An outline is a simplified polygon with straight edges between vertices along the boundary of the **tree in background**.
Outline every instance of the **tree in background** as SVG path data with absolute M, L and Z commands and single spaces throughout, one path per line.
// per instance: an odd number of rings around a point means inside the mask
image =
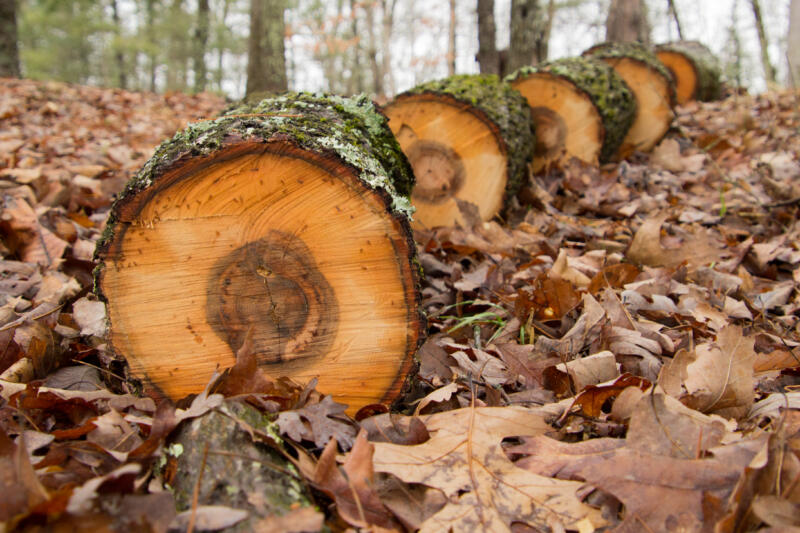
M 796 88 L 800 88 L 800 0 L 791 0 L 789 11 L 789 28 L 787 38 L 788 85 Z
M 646 45 L 650 45 L 650 28 L 647 17 L 646 5 L 644 0 L 611 0 L 606 21 L 606 41 L 627 42 L 640 42 Z
M 248 55 L 246 97 L 260 92 L 279 92 L 287 90 L 288 86 L 285 55 L 284 36 L 285 31 L 284 14 L 285 5 L 283 0 L 251 0 L 250 7 L 250 34 L 248 44 Z
M 496 27 L 494 15 L 494 0 L 477 0 L 477 12 L 478 34 L 479 47 L 476 59 L 479 63 L 481 73 L 486 74 L 500 74 L 500 62 L 499 55 L 496 44 Z
M 504 70 L 504 74 L 513 72 L 519 68 L 537 63 L 539 59 L 537 55 L 537 48 L 540 48 L 545 35 L 545 26 L 544 13 L 538 0 L 512 0 L 511 5 L 510 30 L 510 43 Z
M 195 93 L 205 91 L 207 80 L 207 70 L 205 57 L 209 36 L 209 0 L 198 0 L 198 4 L 196 22 L 196 26 L 194 34 L 194 47 L 193 62 L 194 78 L 193 89 Z
M 17 18 L 17 9 L 16 0 L 0 0 L 0 77 L 20 77 L 20 67 L 18 47 Z
M 761 53 L 761 60 L 764 73 L 767 84 L 774 84 L 776 80 L 775 68 L 770 60 L 768 50 L 769 44 L 765 29 L 759 0 L 750 0 L 750 4 L 752 9 L 758 34 Z

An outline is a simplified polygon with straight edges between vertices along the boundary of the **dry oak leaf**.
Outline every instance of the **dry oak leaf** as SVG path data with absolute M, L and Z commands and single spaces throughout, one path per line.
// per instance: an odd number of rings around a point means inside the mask
M 385 529 L 398 531 L 402 529 L 399 523 L 383 505 L 375 489 L 374 473 L 372 459 L 375 445 L 367 441 L 367 432 L 361 429 L 344 464 L 340 469 L 336 463 L 337 442 L 334 438 L 328 442 L 317 464 L 312 480 L 315 486 L 334 499 L 340 516 L 351 525 L 361 528 L 376 526 Z
M 754 338 L 743 336 L 741 327 L 730 325 L 719 331 L 715 343 L 703 343 L 695 349 L 696 358 L 686 366 L 687 379 L 683 382 L 688 395 L 681 399 L 688 407 L 707 413 L 713 413 L 734 418 L 745 416 L 754 403 L 754 377 L 753 364 L 756 357 L 754 349 Z
M 624 532 L 657 531 L 707 531 L 718 514 L 711 503 L 724 501 L 732 492 L 750 456 L 744 457 L 745 464 L 715 458 L 686 460 L 660 455 L 656 455 L 632 448 L 629 441 L 625 446 L 618 439 L 598 439 L 572 444 L 563 443 L 539 435 L 510 450 L 514 454 L 531 454 L 515 463 L 538 474 L 556 475 L 561 479 L 580 479 L 616 497 L 625 505 L 624 521 L 614 531 Z
M 420 483 L 443 491 L 448 500 L 445 506 L 421 525 L 420 532 L 461 531 L 510 531 L 511 522 L 524 522 L 542 530 L 550 530 L 556 523 L 575 530 L 582 520 L 595 526 L 606 524 L 599 511 L 582 503 L 575 494 L 581 483 L 553 479 L 528 472 L 517 467 L 507 458 L 500 443 L 506 437 L 539 435 L 550 429 L 538 411 L 519 407 L 471 407 L 436 414 L 423 419 L 432 437 L 425 443 L 413 446 L 376 443 L 373 462 L 375 471 L 393 474 L 407 483 Z

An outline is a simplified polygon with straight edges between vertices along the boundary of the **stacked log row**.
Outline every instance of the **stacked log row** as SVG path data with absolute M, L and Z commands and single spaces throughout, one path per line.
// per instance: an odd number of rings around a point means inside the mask
M 133 377 L 140 379 L 151 394 L 178 399 L 204 389 L 215 370 L 233 366 L 238 350 L 252 351 L 268 377 L 287 377 L 303 383 L 317 376 L 319 389 L 356 409 L 367 404 L 390 401 L 399 393 L 423 331 L 419 309 L 418 272 L 409 221 L 413 173 L 383 118 L 368 100 L 293 94 L 233 109 L 218 119 L 193 125 L 162 145 L 116 200 L 97 250 L 96 289 L 108 310 L 111 349 L 128 360 Z
M 637 99 L 637 112 L 634 121 L 617 154 L 619 158 L 624 158 L 634 151 L 650 151 L 664 136 L 668 130 L 674 116 L 675 88 L 670 72 L 653 53 L 642 45 L 637 43 L 604 43 L 588 49 L 583 55 L 597 58 L 607 62 L 625 81 Z
M 531 108 L 536 134 L 536 142 L 533 159 L 533 171 L 537 172 L 553 163 L 574 157 L 591 164 L 608 161 L 617 151 L 628 132 L 636 114 L 636 102 L 633 94 L 620 76 L 604 62 L 590 58 L 564 58 L 534 67 L 524 67 L 507 78 L 511 85 L 526 98 Z
M 482 220 L 489 220 L 502 210 L 507 199 L 514 196 L 527 177 L 527 168 L 534 140 L 528 103 L 520 94 L 494 75 L 460 75 L 420 85 L 400 95 L 385 107 L 390 126 L 412 166 L 417 180 L 412 196 L 415 211 L 415 227 L 443 226 L 466 223 L 458 205 L 463 202 L 474 203 Z
M 720 99 L 722 94 L 721 68 L 718 60 L 705 45 L 696 41 L 678 41 L 680 42 L 667 43 L 657 46 L 655 50 L 658 58 L 672 74 L 675 80 L 676 88 L 676 100 L 679 105 L 692 100 L 710 101 Z

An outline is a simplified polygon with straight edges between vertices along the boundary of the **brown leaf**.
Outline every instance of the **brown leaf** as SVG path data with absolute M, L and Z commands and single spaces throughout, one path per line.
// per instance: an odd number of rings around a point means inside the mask
M 662 247 L 660 242 L 661 232 L 661 226 L 668 217 L 668 213 L 662 213 L 645 220 L 638 229 L 628 250 L 626 255 L 629 260 L 636 264 L 652 266 L 658 266 L 666 264 L 666 252 Z
M 753 362 L 755 358 L 753 337 L 744 337 L 740 327 L 731 325 L 720 331 L 715 342 L 698 345 L 695 351 L 696 359 L 687 365 L 687 377 L 683 384 L 689 394 L 681 400 L 688 406 L 705 413 L 715 412 L 723 416 L 736 417 L 744 416 L 753 404 L 754 394 Z
M 8 523 L 26 513 L 34 507 L 46 501 L 48 496 L 44 488 L 40 483 L 30 462 L 24 446 L 24 437 L 19 444 L 15 444 L 6 434 L 4 430 L 0 427 L 0 521 Z
M 331 439 L 326 446 L 319 460 L 313 479 L 314 485 L 334 499 L 340 516 L 351 525 L 364 528 L 374 525 L 387 529 L 400 530 L 401 526 L 383 505 L 374 489 L 373 452 L 375 447 L 366 439 L 366 432 L 361 430 L 343 466 L 339 468 L 335 460 L 337 445 L 335 439 Z
M 728 460 L 710 459 L 683 460 L 651 454 L 631 447 L 629 438 L 626 446 L 616 439 L 596 439 L 583 443 L 573 444 L 559 443 L 545 437 L 539 437 L 513 449 L 512 453 L 531 453 L 529 457 L 516 463 L 537 474 L 555 475 L 563 479 L 581 479 L 613 495 L 625 505 L 625 518 L 616 531 L 667 531 L 679 528 L 684 531 L 701 531 L 713 516 L 709 516 L 705 504 L 709 495 L 722 502 L 731 494 L 744 466 Z
M 467 408 L 432 415 L 424 419 L 432 438 L 423 444 L 412 446 L 376 443 L 374 461 L 376 471 L 391 473 L 408 483 L 420 483 L 444 491 L 449 503 L 420 526 L 420 532 L 457 531 L 507 531 L 513 521 L 525 522 L 542 529 L 549 528 L 556 522 L 572 529 L 582 519 L 598 527 L 605 523 L 597 511 L 581 503 L 575 494 L 579 484 L 531 474 L 513 465 L 506 457 L 500 444 L 504 437 L 541 434 L 550 428 L 534 410 L 517 407 Z
M 601 416 L 603 406 L 608 400 L 618 397 L 621 392 L 628 387 L 637 387 L 645 391 L 650 385 L 650 381 L 628 374 L 623 374 L 612 382 L 605 384 L 587 386 L 575 399 L 574 404 L 580 406 L 583 413 L 589 416 L 596 417 Z
M 325 396 L 321 402 L 308 405 L 299 409 L 281 412 L 276 421 L 282 432 L 298 442 L 305 440 L 314 442 L 318 447 L 323 447 L 334 437 L 346 450 L 351 447 L 357 431 L 353 424 L 345 415 L 346 405 L 335 402 L 331 396 Z
M 619 263 L 619 264 L 607 266 L 597 273 L 590 283 L 588 289 L 591 294 L 596 295 L 604 288 L 621 288 L 635 280 L 641 271 L 635 266 L 629 263 Z

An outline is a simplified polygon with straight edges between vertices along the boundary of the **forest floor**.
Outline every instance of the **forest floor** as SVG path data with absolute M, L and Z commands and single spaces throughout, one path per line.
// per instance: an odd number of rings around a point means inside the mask
M 800 522 L 800 94 L 735 95 L 723 101 L 682 106 L 666 139 L 653 151 L 600 169 L 575 163 L 531 180 L 505 220 L 416 233 L 424 274 L 423 297 L 430 334 L 419 352 L 418 382 L 395 414 L 376 407 L 350 419 L 342 407 L 307 384 L 275 383 L 246 373 L 247 353 L 213 390 L 176 405 L 133 396 L 122 364 L 106 349 L 104 305 L 92 296 L 93 250 L 114 195 L 150 155 L 157 144 L 191 121 L 214 117 L 226 104 L 216 96 L 161 95 L 4 79 L 0 87 L 0 186 L 2 190 L 0 308 L 0 517 L 7 530 L 207 530 L 314 531 L 321 527 L 437 531 L 588 531 L 613 528 L 617 531 L 787 531 Z M 187 499 L 168 487 L 176 476 L 174 439 L 182 426 L 231 402 L 250 402 L 275 421 L 270 433 L 238 418 L 247 438 L 287 451 L 294 465 L 283 473 L 310 487 L 306 505 L 289 506 L 284 517 L 265 517 L 263 499 L 248 493 L 241 505 L 230 503 L 237 479 L 212 498 L 199 489 L 208 456 L 221 452 L 205 448 L 198 478 Z

